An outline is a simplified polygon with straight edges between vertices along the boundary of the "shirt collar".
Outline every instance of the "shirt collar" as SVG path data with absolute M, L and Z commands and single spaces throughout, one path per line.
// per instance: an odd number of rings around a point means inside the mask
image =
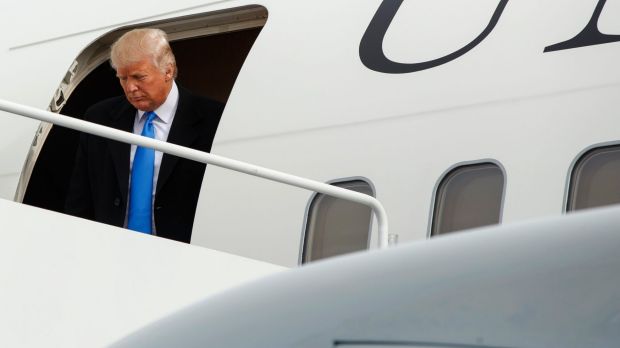
M 179 96 L 178 88 L 174 80 L 173 81 L 172 87 L 167 97 L 165 102 L 156 109 L 154 111 L 159 119 L 166 123 L 170 123 L 174 116 L 178 102 Z M 146 111 L 138 110 L 138 117 L 141 121 Z

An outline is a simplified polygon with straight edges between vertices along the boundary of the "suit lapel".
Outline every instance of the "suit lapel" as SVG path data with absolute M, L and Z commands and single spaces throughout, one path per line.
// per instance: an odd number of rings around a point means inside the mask
M 200 130 L 196 125 L 201 119 L 191 107 L 191 96 L 179 86 L 179 99 L 175 115 L 167 140 L 167 142 L 187 147 L 191 147 L 195 140 L 200 135 Z M 156 195 L 164 185 L 170 176 L 179 158 L 175 156 L 164 154 L 162 160 L 157 182 Z
M 130 145 L 128 144 L 116 141 L 108 141 L 109 149 L 116 173 L 120 191 L 123 199 L 126 203 L 128 194 L 129 173 L 130 151 Z M 117 113 L 113 116 L 111 127 L 129 132 L 133 132 L 133 127 L 136 111 L 130 104 L 124 102 Z

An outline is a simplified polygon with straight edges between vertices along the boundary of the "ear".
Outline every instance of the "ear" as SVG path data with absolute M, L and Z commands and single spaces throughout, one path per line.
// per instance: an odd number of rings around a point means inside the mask
M 172 65 L 168 65 L 165 71 L 165 78 L 166 82 L 172 80 L 174 75 L 173 73 L 173 69 Z

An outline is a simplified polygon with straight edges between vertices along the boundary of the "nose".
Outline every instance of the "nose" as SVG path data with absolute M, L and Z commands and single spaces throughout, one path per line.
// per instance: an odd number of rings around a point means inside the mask
M 131 81 L 127 81 L 125 88 L 128 92 L 133 92 L 137 91 L 137 84 Z

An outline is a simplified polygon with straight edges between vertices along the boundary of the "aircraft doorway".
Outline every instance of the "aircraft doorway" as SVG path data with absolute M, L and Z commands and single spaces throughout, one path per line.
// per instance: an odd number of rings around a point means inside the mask
M 241 68 L 251 48 L 267 19 L 267 10 L 261 6 L 247 6 L 238 8 L 128 27 L 108 33 L 82 51 L 63 80 L 50 106 L 52 111 L 81 119 L 88 107 L 101 100 L 123 94 L 114 70 L 109 65 L 108 57 L 110 44 L 127 31 L 140 27 L 157 27 L 167 32 L 177 61 L 178 73 L 177 83 L 196 94 L 226 103 Z M 64 203 L 71 176 L 79 135 L 77 131 L 41 123 L 21 175 L 15 200 L 27 204 L 60 212 L 64 211 Z

